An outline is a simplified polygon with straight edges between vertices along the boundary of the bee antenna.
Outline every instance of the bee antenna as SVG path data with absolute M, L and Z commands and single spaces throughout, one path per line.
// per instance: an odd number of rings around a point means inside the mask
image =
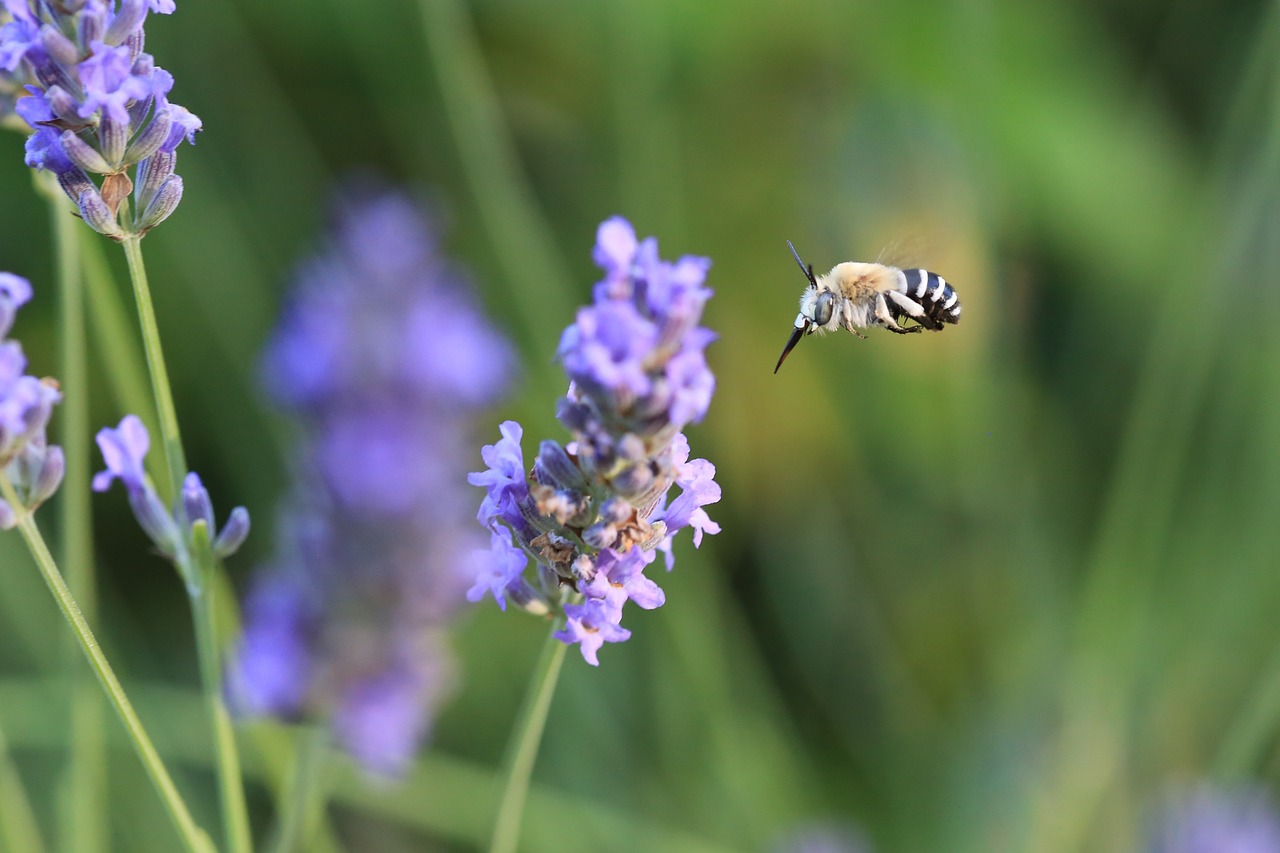
M 802 270 L 810 284 L 816 287 L 816 279 L 813 270 L 812 264 L 806 265 L 801 259 L 791 241 L 787 239 L 787 244 L 792 252 L 793 256 Z

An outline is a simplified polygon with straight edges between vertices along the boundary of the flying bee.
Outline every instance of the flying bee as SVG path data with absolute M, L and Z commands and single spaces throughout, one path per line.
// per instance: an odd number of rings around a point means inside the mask
M 902 269 L 877 263 L 846 262 L 835 265 L 828 274 L 815 276 L 812 265 L 803 262 L 792 244 L 788 241 L 792 253 L 809 282 L 800 299 L 800 310 L 792 333 L 775 367 L 775 373 L 803 335 L 845 329 L 862 338 L 859 328 L 878 326 L 898 334 L 918 333 L 926 329 L 940 332 L 944 323 L 957 324 L 960 318 L 961 306 L 956 292 L 940 275 L 918 268 Z

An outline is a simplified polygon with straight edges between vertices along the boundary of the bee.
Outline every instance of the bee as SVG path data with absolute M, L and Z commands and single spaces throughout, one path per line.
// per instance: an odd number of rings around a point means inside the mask
M 800 311 L 795 321 L 794 329 L 775 367 L 775 374 L 803 335 L 843 328 L 865 339 L 858 329 L 876 325 L 898 334 L 918 333 L 926 329 L 940 332 L 944 323 L 957 324 L 962 311 L 956 291 L 939 275 L 920 268 L 902 269 L 877 263 L 846 262 L 835 265 L 827 275 L 815 276 L 812 264 L 805 265 L 789 239 L 788 246 L 809 283 L 800 298 Z

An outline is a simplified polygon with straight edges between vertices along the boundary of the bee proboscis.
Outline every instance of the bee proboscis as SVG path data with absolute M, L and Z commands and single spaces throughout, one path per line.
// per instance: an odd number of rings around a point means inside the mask
M 944 324 L 957 324 L 960 318 L 961 306 L 955 290 L 941 276 L 920 268 L 903 269 L 878 263 L 846 262 L 838 264 L 828 273 L 816 276 L 811 265 L 803 262 L 789 239 L 787 244 L 809 283 L 802 295 L 793 331 L 775 367 L 775 374 L 803 335 L 845 329 L 862 338 L 858 329 L 876 325 L 898 334 L 918 333 L 924 330 L 940 331 Z

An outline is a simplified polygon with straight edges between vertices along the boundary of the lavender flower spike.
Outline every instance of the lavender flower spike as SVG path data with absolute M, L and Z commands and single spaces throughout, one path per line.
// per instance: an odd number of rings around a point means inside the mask
M 103 428 L 97 435 L 96 440 L 107 468 L 93 477 L 92 487 L 95 492 L 106 492 L 116 479 L 123 484 L 136 520 L 160 553 L 174 563 L 189 584 L 196 583 L 192 576 L 194 551 L 193 527 L 196 522 L 204 523 L 212 543 L 213 555 L 218 558 L 229 556 L 243 541 L 248 531 L 248 513 L 242 506 L 232 511 L 225 531 L 234 531 L 230 542 L 224 542 L 224 536 L 219 534 L 214 523 L 212 502 L 198 475 L 193 472 L 187 475 L 182 493 L 177 496 L 173 509 L 166 506 L 155 490 L 145 472 L 145 458 L 150 446 L 148 430 L 136 415 L 125 415 L 117 428 Z
M 172 213 L 182 195 L 182 180 L 174 174 L 177 145 L 184 139 L 192 143 L 201 121 L 188 111 L 167 99 L 175 81 L 143 50 L 143 27 L 148 11 L 172 13 L 173 0 L 83 0 L 73 3 L 51 3 L 40 0 L 4 0 L 8 21 L 0 29 L 0 122 L 20 118 L 30 131 L 25 160 L 30 167 L 51 172 L 88 226 L 115 240 L 145 233 Z M 130 221 L 121 221 L 122 204 L 131 191 L 134 196 Z M 89 175 L 102 176 L 96 183 Z
M 1275 853 L 1280 850 L 1280 815 L 1271 797 L 1263 790 L 1217 790 L 1205 787 L 1170 801 L 1145 850 L 1149 853 Z
M 32 287 L 26 279 L 7 272 L 0 272 L 0 470 L 13 486 L 22 508 L 32 512 L 56 491 L 65 470 L 65 461 L 61 448 L 47 444 L 45 433 L 54 406 L 61 398 L 56 381 L 25 374 L 27 364 L 20 343 L 4 339 L 12 327 L 18 309 L 32 297 Z M 0 497 L 0 529 L 10 529 L 18 523 L 19 511 Z
M 240 712 L 318 719 L 329 726 L 337 743 L 371 773 L 396 776 L 405 770 L 431 726 L 435 708 L 451 690 L 452 659 L 443 634 L 468 595 L 520 602 L 529 597 L 518 578 L 529 559 L 502 530 L 485 535 L 472 524 L 462 462 L 471 444 L 470 419 L 503 391 L 514 363 L 509 347 L 487 321 L 460 273 L 441 255 L 432 223 L 408 196 L 363 188 L 336 201 L 337 223 L 326 246 L 299 268 L 291 298 L 265 353 L 264 370 L 270 395 L 298 424 L 297 480 L 279 512 L 278 551 L 257 575 L 245 606 L 245 632 L 227 680 Z M 491 491 L 494 511 L 519 526 L 518 502 L 527 493 L 515 424 L 487 454 L 496 471 L 483 483 Z
M 574 438 L 566 445 L 544 440 L 531 470 L 525 469 L 519 423 L 503 422 L 500 441 L 481 450 L 487 470 L 470 474 L 469 483 L 486 488 L 477 519 L 493 532 L 489 559 L 475 561 L 476 581 L 467 597 L 474 601 L 490 591 L 504 610 L 508 599 L 537 614 L 560 612 L 567 622 L 555 637 L 579 647 L 585 661 L 595 666 L 603 643 L 625 641 L 631 633 L 619 626 L 626 601 L 649 610 L 665 603 L 664 591 L 642 573 L 661 550 L 672 568 L 672 536 L 690 526 L 695 544 L 720 529 L 701 508 L 721 498 L 714 467 L 704 459 L 689 460 L 689 444 L 681 430 L 705 416 L 716 387 L 703 353 L 715 335 L 699 325 L 702 309 L 712 292 L 704 286 L 709 260 L 691 256 L 669 263 L 659 258 L 655 238 L 640 241 L 628 221 L 614 216 L 599 227 L 593 257 L 606 275 L 593 289 L 594 300 L 561 335 L 558 354 L 571 384 L 556 413 Z M 532 579 L 523 575 L 528 555 L 538 564 Z M 673 484 L 682 492 L 667 504 Z

